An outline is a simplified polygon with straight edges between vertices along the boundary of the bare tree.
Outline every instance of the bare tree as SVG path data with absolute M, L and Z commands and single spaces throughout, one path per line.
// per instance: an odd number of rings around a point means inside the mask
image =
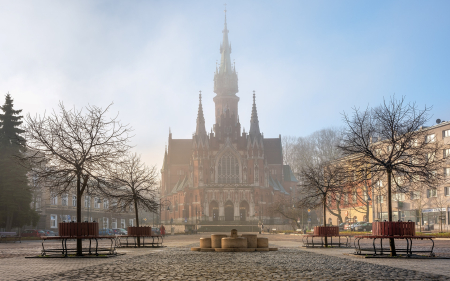
M 327 222 L 326 215 L 327 206 L 329 202 L 328 198 L 333 195 L 339 194 L 342 188 L 344 177 L 345 179 L 345 169 L 340 165 L 341 163 L 336 162 L 320 161 L 320 160 L 315 163 L 310 163 L 302 168 L 300 173 L 303 180 L 300 185 L 303 189 L 303 197 L 300 202 L 302 205 L 309 206 L 312 208 L 322 206 L 323 212 L 323 223 L 325 227 Z M 325 236 L 325 247 L 327 247 L 327 239 Z
M 368 108 L 364 111 L 354 108 L 352 117 L 344 113 L 343 118 L 347 127 L 344 133 L 343 142 L 339 147 L 345 156 L 353 157 L 349 164 L 356 170 L 356 174 L 360 181 L 366 181 L 366 171 L 370 171 L 369 176 L 372 182 L 384 179 L 387 184 L 388 218 L 392 222 L 392 193 L 394 185 L 397 192 L 405 192 L 412 189 L 420 183 L 430 186 L 436 186 L 442 177 L 438 170 L 443 161 L 437 156 L 442 146 L 436 139 L 427 138 L 427 130 L 423 128 L 429 117 L 430 108 L 426 107 L 420 111 L 414 103 L 406 103 L 403 97 L 398 101 L 393 96 L 389 101 L 385 100 L 381 106 L 374 108 Z M 396 256 L 394 239 L 390 239 L 391 255 Z
M 439 192 L 436 193 L 438 193 L 436 197 L 433 197 L 431 201 L 432 201 L 433 205 L 434 205 L 438 208 L 439 212 L 439 231 L 442 232 L 443 232 L 442 221 L 446 214 L 445 213 L 444 209 L 448 206 L 449 202 L 449 199 L 443 194 L 439 194 Z
M 302 228 L 301 225 L 303 221 L 298 222 L 300 218 L 307 216 L 305 212 L 305 208 L 301 208 L 301 206 L 295 205 L 299 201 L 294 199 L 286 197 L 280 197 L 272 203 L 272 204 L 269 208 L 269 212 L 280 215 L 286 219 L 288 219 L 293 229 L 294 230 Z
M 111 198 L 115 203 L 111 210 L 114 211 L 120 211 L 127 206 L 134 206 L 134 210 L 136 219 L 136 226 L 139 226 L 139 210 L 142 210 L 150 212 L 157 212 L 159 207 L 157 197 L 158 173 L 156 167 L 148 168 L 141 160 L 137 154 L 127 154 L 117 163 L 106 170 L 105 181 L 102 183 L 109 187 L 103 190 L 107 193 L 108 198 Z M 138 247 L 140 247 L 140 240 L 138 236 Z
M 106 116 L 110 106 L 105 109 L 94 106 L 88 106 L 80 110 L 74 108 L 69 110 L 60 102 L 58 111 L 53 111 L 50 115 L 36 116 L 27 115 L 24 128 L 26 132 L 27 146 L 30 152 L 20 160 L 33 166 L 33 173 L 43 186 L 59 194 L 67 193 L 71 188 L 76 188 L 77 202 L 77 221 L 81 222 L 81 198 L 88 185 L 92 185 L 92 189 L 102 189 L 97 180 L 104 174 L 105 168 L 118 160 L 130 147 L 128 143 L 130 138 L 129 133 L 131 129 L 127 125 L 123 125 L 117 120 L 117 116 L 111 119 Z M 82 239 L 77 239 L 77 255 L 82 255 Z

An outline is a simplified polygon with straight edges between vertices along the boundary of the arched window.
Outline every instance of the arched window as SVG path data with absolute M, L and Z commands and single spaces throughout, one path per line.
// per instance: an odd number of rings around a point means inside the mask
M 230 152 L 226 152 L 219 160 L 218 167 L 218 182 L 221 183 L 230 184 L 239 183 L 239 164 L 235 156 Z

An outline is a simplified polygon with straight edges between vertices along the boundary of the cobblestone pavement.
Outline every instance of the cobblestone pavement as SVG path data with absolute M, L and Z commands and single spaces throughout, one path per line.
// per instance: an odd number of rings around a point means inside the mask
M 37 255 L 40 251 L 40 241 L 0 244 L 0 270 L 0 280 L 450 280 L 450 272 L 448 272 L 448 260 L 363 259 L 345 256 L 342 253 L 352 253 L 353 249 L 300 249 L 301 238 L 287 235 L 268 235 L 271 246 L 279 246 L 279 252 L 245 253 L 212 253 L 190 252 L 189 247 L 198 246 L 198 238 L 206 235 L 168 237 L 164 243 L 169 247 L 160 249 L 119 249 L 119 253 L 127 253 L 125 255 L 112 258 L 94 259 L 90 258 L 78 259 L 26 259 L 22 256 L 16 256 L 35 250 Z M 450 241 L 441 241 L 448 253 Z

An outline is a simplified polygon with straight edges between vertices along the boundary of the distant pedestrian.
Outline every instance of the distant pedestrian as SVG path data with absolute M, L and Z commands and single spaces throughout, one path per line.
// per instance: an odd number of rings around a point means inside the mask
M 161 225 L 160 231 L 162 236 L 165 237 L 165 229 L 164 225 Z

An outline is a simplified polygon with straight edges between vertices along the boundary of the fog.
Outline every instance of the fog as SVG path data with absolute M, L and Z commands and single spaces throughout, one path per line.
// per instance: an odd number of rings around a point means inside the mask
M 66 106 L 82 107 L 90 104 L 105 107 L 112 103 L 111 115 L 119 113 L 119 119 L 133 127 L 135 151 L 142 154 L 146 164 L 161 166 L 170 126 L 174 138 L 190 138 L 194 131 L 198 104 L 198 91 L 202 91 L 207 131 L 214 124 L 213 77 L 216 61 L 220 59 L 219 49 L 224 21 L 223 2 L 216 1 L 1 1 L 0 6 L 0 94 L 10 93 L 15 101 L 15 107 L 25 114 L 42 114 L 53 109 L 62 100 Z M 432 6 L 420 1 L 377 2 L 372 5 L 357 1 L 281 1 L 227 1 L 228 30 L 239 79 L 239 113 L 241 125 L 248 130 L 252 103 L 252 91 L 255 90 L 260 126 L 266 138 L 281 135 L 307 136 L 318 129 L 341 125 L 341 112 L 349 112 L 353 106 L 375 105 L 393 94 L 406 96 L 408 101 L 416 101 L 419 106 L 433 105 L 433 117 L 450 120 L 448 71 L 450 42 L 449 1 L 434 1 Z

